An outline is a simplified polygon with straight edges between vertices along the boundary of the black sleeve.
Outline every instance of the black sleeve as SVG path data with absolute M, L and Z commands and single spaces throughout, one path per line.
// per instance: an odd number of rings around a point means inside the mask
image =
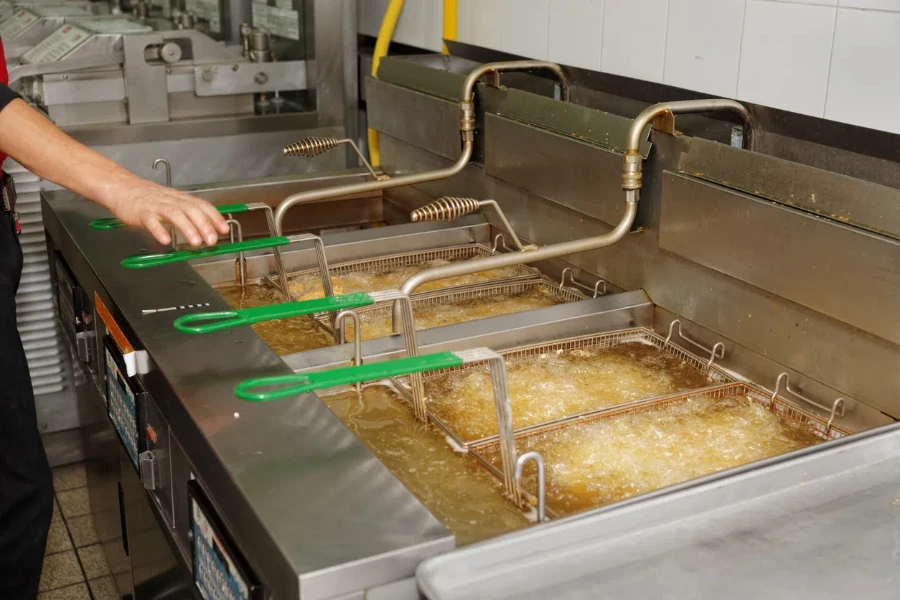
M 19 95 L 17 94 L 5 84 L 0 83 L 0 111 L 2 111 L 9 103 L 15 99 L 19 98 Z

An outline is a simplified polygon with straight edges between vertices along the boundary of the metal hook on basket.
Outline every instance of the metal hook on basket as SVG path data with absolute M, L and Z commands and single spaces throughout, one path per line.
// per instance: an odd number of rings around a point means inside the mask
M 161 163 L 165 168 L 165 177 L 166 187 L 172 188 L 172 176 L 170 163 L 164 158 L 156 158 L 152 164 L 152 167 L 155 171 Z M 177 233 L 175 226 L 171 225 L 169 230 L 171 238 L 171 244 L 173 248 L 177 249 L 176 237 Z
M 510 248 L 506 245 L 505 237 L 502 233 L 498 233 L 494 238 L 492 249 L 492 254 L 497 254 L 500 247 L 506 252 L 511 252 Z
M 710 369 L 716 359 L 723 359 L 725 355 L 725 348 L 723 342 L 717 342 L 711 349 L 683 335 L 681 327 L 681 323 L 679 319 L 674 319 L 670 324 L 668 335 L 663 346 L 664 348 L 668 346 L 672 339 L 676 325 L 679 338 L 686 342 L 703 351 L 710 354 L 709 360 L 706 366 L 707 369 Z
M 352 310 L 343 310 L 336 315 L 335 320 L 335 330 L 340 336 L 340 344 L 345 343 L 345 333 L 344 322 L 346 318 L 350 318 L 354 325 L 354 334 L 353 338 L 354 348 L 354 356 L 351 363 L 355 366 L 363 365 L 361 346 L 361 321 L 358 313 Z M 361 391 L 362 383 L 358 382 L 354 385 L 358 394 Z
M 593 299 L 607 294 L 607 282 L 601 278 L 597 280 L 592 288 L 575 280 L 572 269 L 573 268 L 567 267 L 563 270 L 559 286 L 561 292 L 566 286 L 566 278 L 568 274 L 570 284 L 593 293 Z
M 544 461 L 541 455 L 535 451 L 529 451 L 519 456 L 516 461 L 514 477 L 516 488 L 521 494 L 522 484 L 522 476 L 524 465 L 530 461 L 534 461 L 537 469 L 537 517 L 538 523 L 542 523 L 546 520 L 545 489 L 545 472 Z
M 845 414 L 845 402 L 843 397 L 836 398 L 830 408 L 807 397 L 796 390 L 791 389 L 789 383 L 789 376 L 787 372 L 782 372 L 777 378 L 775 388 L 771 398 L 773 406 L 783 381 L 785 391 L 809 404 L 829 413 L 829 419 L 826 425 L 825 434 L 829 434 L 836 417 L 843 417 Z
M 243 240 L 241 224 L 233 218 L 228 218 L 225 223 L 229 225 L 229 234 L 231 243 L 235 243 L 235 231 L 237 231 L 237 242 L 242 242 Z M 245 265 L 246 265 L 244 252 L 240 252 L 238 256 L 239 280 L 241 287 L 245 286 Z

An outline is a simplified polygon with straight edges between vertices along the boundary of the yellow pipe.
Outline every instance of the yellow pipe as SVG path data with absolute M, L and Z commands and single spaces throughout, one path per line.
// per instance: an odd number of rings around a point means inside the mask
M 378 34 L 374 51 L 371 76 L 376 77 L 381 58 L 387 55 L 388 51 L 395 28 L 400 16 L 404 0 L 391 0 L 386 11 Z M 368 144 L 371 164 L 376 167 L 380 165 L 380 150 L 379 135 L 376 130 L 368 128 Z
M 456 41 L 457 37 L 458 7 L 458 0 L 444 0 L 443 5 L 443 27 L 442 38 L 446 41 Z M 451 54 L 447 46 L 446 43 L 442 43 L 442 48 L 443 54 L 447 55 Z

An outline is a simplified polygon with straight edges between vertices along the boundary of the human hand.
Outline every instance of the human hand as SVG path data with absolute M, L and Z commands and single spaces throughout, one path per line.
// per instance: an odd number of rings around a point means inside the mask
M 209 203 L 177 190 L 159 185 L 149 181 L 138 179 L 137 183 L 129 185 L 110 209 L 124 224 L 145 227 L 159 243 L 166 245 L 172 242 L 171 237 L 165 225 L 170 224 L 175 226 L 192 246 L 196 247 L 202 244 L 213 245 L 218 241 L 218 234 L 228 234 L 229 228 L 224 217 Z

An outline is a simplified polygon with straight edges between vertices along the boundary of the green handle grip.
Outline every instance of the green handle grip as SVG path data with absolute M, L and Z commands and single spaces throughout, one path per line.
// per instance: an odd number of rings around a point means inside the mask
M 461 366 L 464 360 L 450 351 L 369 364 L 340 368 L 327 371 L 258 378 L 243 381 L 235 387 L 235 395 L 240 399 L 252 402 L 266 402 L 285 398 L 303 393 L 345 385 L 378 380 L 415 373 Z M 253 391 L 258 388 L 275 388 L 265 391 Z
M 305 315 L 357 308 L 374 304 L 374 300 L 364 291 L 355 293 L 310 300 L 285 303 L 252 308 L 184 315 L 175 320 L 174 325 L 177 330 L 184 333 L 197 334 L 210 333 L 244 325 L 250 325 L 260 322 Z
M 90 222 L 90 227 L 100 230 L 110 230 L 125 227 L 124 223 L 115 217 L 97 219 Z M 248 205 L 239 203 L 233 204 L 222 205 L 215 207 L 220 214 L 236 214 L 249 211 Z
M 121 266 L 130 269 L 135 269 L 151 267 L 203 258 L 287 245 L 291 242 L 287 237 L 278 236 L 217 245 L 198 249 L 186 249 L 160 254 L 138 255 L 125 258 L 120 262 Z

